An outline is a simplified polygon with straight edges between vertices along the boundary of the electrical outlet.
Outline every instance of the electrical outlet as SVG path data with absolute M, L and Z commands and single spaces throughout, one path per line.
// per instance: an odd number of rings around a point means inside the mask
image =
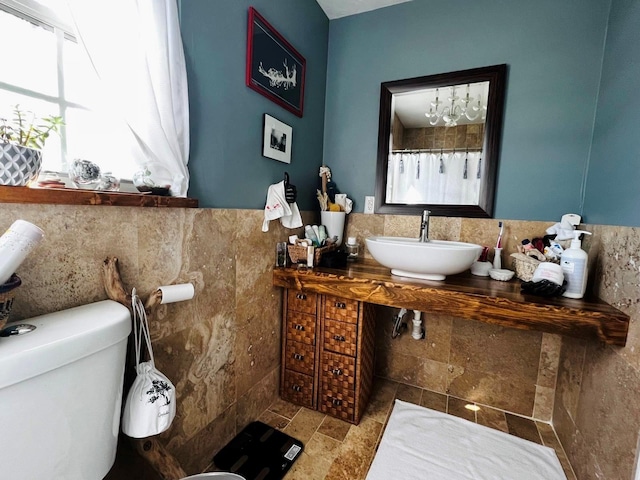
M 364 213 L 367 214 L 374 214 L 375 197 L 373 196 L 365 196 L 364 209 Z

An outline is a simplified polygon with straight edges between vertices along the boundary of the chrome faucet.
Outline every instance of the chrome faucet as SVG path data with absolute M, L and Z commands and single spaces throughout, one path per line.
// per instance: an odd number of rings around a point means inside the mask
M 420 229 L 419 242 L 429 242 L 429 217 L 431 213 L 429 210 L 423 210 L 422 217 Z

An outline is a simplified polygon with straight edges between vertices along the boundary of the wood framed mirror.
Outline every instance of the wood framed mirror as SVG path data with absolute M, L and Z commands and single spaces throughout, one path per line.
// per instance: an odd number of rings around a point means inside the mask
M 415 215 L 427 209 L 435 216 L 492 217 L 493 213 L 506 81 L 506 64 L 381 83 L 377 169 L 376 174 L 375 213 Z

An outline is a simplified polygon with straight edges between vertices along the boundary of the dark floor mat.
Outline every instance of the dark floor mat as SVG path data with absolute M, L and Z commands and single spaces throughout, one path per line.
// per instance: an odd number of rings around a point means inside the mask
M 247 480 L 281 480 L 302 452 L 304 446 L 301 442 L 261 422 L 256 421 L 251 423 L 246 427 L 213 457 L 216 467 L 223 471 L 229 471 L 242 476 Z

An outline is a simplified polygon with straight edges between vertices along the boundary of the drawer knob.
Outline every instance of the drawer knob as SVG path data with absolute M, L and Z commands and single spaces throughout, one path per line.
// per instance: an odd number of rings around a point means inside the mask
M 331 401 L 334 406 L 341 406 L 342 404 L 342 400 L 334 398 Z
M 303 331 L 305 330 L 305 327 L 303 325 L 299 324 L 295 324 L 294 327 L 296 330 Z
M 300 360 L 300 361 L 304 359 L 304 355 L 298 354 L 299 353 L 295 353 L 294 352 L 293 357 L 296 360 Z
M 342 375 L 343 372 L 342 369 L 338 368 L 336 368 L 331 371 L 334 375 Z
M 335 335 L 334 334 L 333 339 L 340 342 L 345 342 L 345 337 L 341 335 Z
M 335 302 L 335 308 L 344 309 L 346 308 L 346 304 L 343 302 Z
M 305 295 L 307 294 L 300 293 L 296 294 L 296 298 L 299 300 L 306 300 L 307 296 Z
M 302 391 L 302 387 L 298 385 L 293 385 L 292 387 L 292 391 L 293 390 L 297 392 L 301 392 Z

